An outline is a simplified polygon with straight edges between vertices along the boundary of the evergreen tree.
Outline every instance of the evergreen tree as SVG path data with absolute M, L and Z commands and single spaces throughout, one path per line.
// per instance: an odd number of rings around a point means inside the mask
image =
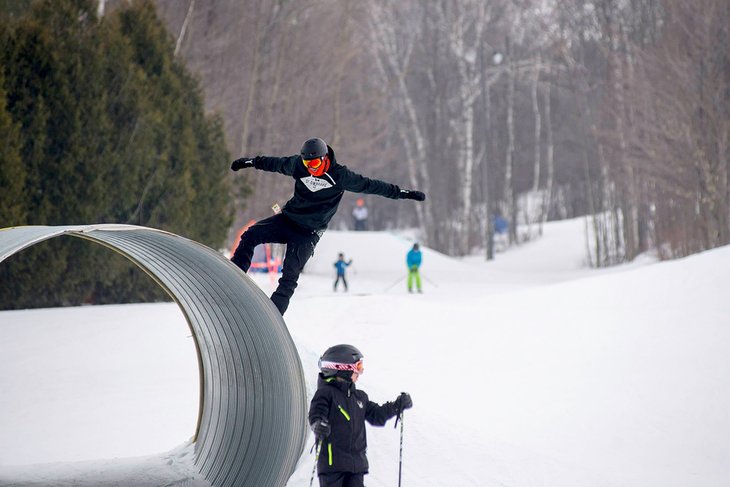
M 144 98 L 147 103 L 145 117 L 137 122 L 142 124 L 145 132 L 143 141 L 156 156 L 141 166 L 144 192 L 140 197 L 134 215 L 135 223 L 168 229 L 209 245 L 221 245 L 220 236 L 225 234 L 232 221 L 232 210 L 228 202 L 230 190 L 225 176 L 228 169 L 222 126 L 218 120 L 205 118 L 202 97 L 197 83 L 174 58 L 174 42 L 157 16 L 151 2 L 138 2 L 132 7 L 121 12 L 119 18 L 120 30 L 132 47 L 132 55 L 142 72 L 141 76 L 149 91 Z M 211 240 L 212 235 L 218 236 L 218 241 Z M 210 189 L 224 187 L 224 191 Z
M 0 138 L 3 142 L 0 146 L 0 228 L 20 224 L 26 221 L 26 210 L 28 206 L 24 192 L 26 173 L 20 153 L 19 129 L 6 109 L 6 93 L 4 89 L 4 73 L 0 69 Z
M 165 229 L 216 247 L 222 245 L 232 218 L 227 179 L 228 160 L 219 120 L 205 116 L 199 86 L 173 56 L 173 41 L 158 18 L 151 1 L 140 1 L 98 20 L 93 0 L 44 0 L 35 4 L 31 13 L 2 29 L 0 61 L 4 73 L 8 107 L 0 112 L 0 129 L 8 132 L 7 154 L 17 153 L 23 164 L 4 162 L 0 177 L 11 180 L 16 192 L 25 195 L 21 205 L 7 208 L 19 214 L 13 224 L 67 225 L 111 222 L 137 224 Z M 34 246 L 0 265 L 0 306 L 7 308 L 49 306 L 93 302 L 97 303 L 160 300 L 165 293 L 133 264 L 101 247 L 73 238 L 60 238 Z M 3 112 L 11 117 L 2 123 Z

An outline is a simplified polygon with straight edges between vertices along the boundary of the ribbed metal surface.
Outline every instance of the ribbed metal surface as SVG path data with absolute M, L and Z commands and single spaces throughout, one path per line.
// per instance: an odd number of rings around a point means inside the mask
M 197 465 L 202 475 L 215 486 L 282 487 L 291 475 L 303 450 L 306 437 L 306 393 L 302 367 L 294 344 L 278 311 L 254 283 L 219 253 L 199 243 L 159 230 L 125 225 L 94 225 L 59 227 L 17 227 L 0 230 L 0 261 L 37 242 L 61 235 L 77 236 L 102 244 L 126 256 L 153 277 L 178 303 L 188 321 L 196 341 L 201 369 L 201 407 L 195 448 Z

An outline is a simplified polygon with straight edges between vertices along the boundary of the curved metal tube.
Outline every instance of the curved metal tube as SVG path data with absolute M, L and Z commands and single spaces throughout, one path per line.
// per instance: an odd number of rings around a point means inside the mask
M 102 224 L 81 226 L 40 226 L 14 227 L 0 230 L 0 262 L 23 249 L 45 240 L 62 235 L 80 237 L 103 245 L 127 257 L 159 283 L 178 304 L 187 320 L 196 344 L 201 374 L 201 403 L 195 440 L 195 464 L 203 476 L 214 486 L 283 486 L 293 472 L 306 442 L 306 391 L 302 366 L 294 344 L 282 318 L 267 296 L 234 265 L 217 252 L 201 244 L 161 230 L 127 225 Z

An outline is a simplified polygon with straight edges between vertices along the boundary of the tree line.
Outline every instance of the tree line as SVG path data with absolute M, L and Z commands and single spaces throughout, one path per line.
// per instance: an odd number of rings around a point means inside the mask
M 510 222 L 509 240 L 515 245 L 538 234 L 545 220 L 587 215 L 587 246 L 592 266 L 605 266 L 627 261 L 648 250 L 668 259 L 730 243 L 728 171 L 729 68 L 727 51 L 730 3 L 725 0 L 561 0 L 557 1 L 467 0 L 303 0 L 295 2 L 186 0 L 184 9 L 177 0 L 155 0 L 183 56 L 202 79 L 208 107 L 223 114 L 230 149 L 235 155 L 292 154 L 304 138 L 317 134 L 331 143 L 342 161 L 366 173 L 425 190 L 430 198 L 416 208 L 400 208 L 385 201 L 369 201 L 375 228 L 418 226 L 429 246 L 453 255 L 463 255 L 484 247 L 492 258 L 493 219 L 497 214 Z M 243 218 L 261 218 L 275 200 L 286 198 L 292 185 L 263 174 L 246 174 L 256 191 Z M 346 198 L 335 226 L 346 224 L 354 198 Z
M 540 233 L 544 221 L 586 215 L 588 249 L 592 266 L 614 265 L 651 250 L 668 259 L 730 243 L 730 203 L 728 173 L 730 4 L 723 0 L 598 0 L 522 1 L 440 0 L 300 0 L 292 3 L 263 0 L 104 0 L 0 2 L 0 225 L 118 222 L 164 228 L 219 248 L 232 233 L 229 178 L 235 180 L 236 224 L 270 215 L 272 203 L 282 203 L 291 195 L 291 182 L 259 171 L 229 175 L 229 155 L 293 154 L 306 137 L 321 136 L 337 150 L 338 160 L 365 174 L 427 191 L 427 202 L 413 207 L 376 199 L 367 202 L 375 229 L 418 227 L 427 245 L 452 255 L 464 255 L 482 247 L 493 258 L 493 218 L 500 215 L 510 222 L 508 239 L 516 245 Z M 72 239 L 57 239 L 24 252 L 1 265 L 3 306 L 23 307 L 24 299 L 46 305 L 160 298 L 151 282 L 120 258 Z M 354 197 L 347 195 L 333 227 L 347 226 Z
M 124 223 L 165 229 L 217 248 L 223 245 L 232 217 L 227 172 L 229 161 L 221 118 L 206 115 L 200 85 L 174 53 L 175 43 L 151 2 L 134 2 L 99 18 L 97 2 L 89 0 L 44 0 L 0 18 L 0 141 L 0 227 L 27 225 L 64 225 L 106 223 Z M 159 287 L 125 259 L 96 245 L 64 237 L 35 245 L 0 264 L 0 307 L 5 309 L 79 304 L 85 302 L 102 303 L 159 300 L 164 296 Z

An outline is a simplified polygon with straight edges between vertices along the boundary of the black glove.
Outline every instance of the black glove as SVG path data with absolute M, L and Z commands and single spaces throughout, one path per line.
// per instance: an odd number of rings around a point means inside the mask
M 310 426 L 315 435 L 318 440 L 323 439 L 329 436 L 331 432 L 331 427 L 326 419 L 319 419 L 314 421 Z
M 243 168 L 248 168 L 254 166 L 254 158 L 241 158 L 234 160 L 230 167 L 233 171 L 237 171 Z
M 413 405 L 412 399 L 408 393 L 402 392 L 394 402 L 396 410 L 396 414 L 399 415 L 403 411 L 412 407 Z
M 399 199 L 412 199 L 418 201 L 424 201 L 426 197 L 424 193 L 420 191 L 414 190 L 409 190 L 401 189 L 399 195 Z

